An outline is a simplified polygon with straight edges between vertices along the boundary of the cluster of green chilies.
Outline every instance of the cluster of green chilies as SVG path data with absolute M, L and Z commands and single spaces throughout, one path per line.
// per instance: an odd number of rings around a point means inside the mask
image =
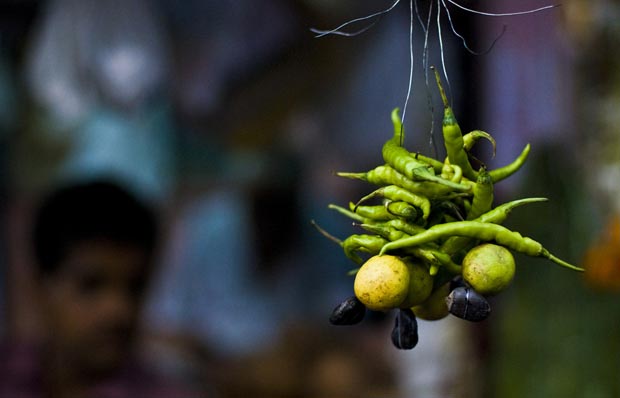
M 478 139 L 489 139 L 495 151 L 495 142 L 490 134 L 478 129 L 463 135 L 450 106 L 440 81 L 439 75 L 435 72 L 439 90 L 444 106 L 442 130 L 447 157 L 443 162 L 433 158 L 410 152 L 403 146 L 403 126 L 396 108 L 391 115 L 394 128 L 394 135 L 383 145 L 382 154 L 385 164 L 363 173 L 338 172 L 338 176 L 365 181 L 379 187 L 347 208 L 331 204 L 330 208 L 350 218 L 368 233 L 351 235 L 343 241 L 338 241 L 347 257 L 360 266 L 364 261 L 359 254 L 378 255 L 387 253 L 418 258 L 428 266 L 430 273 L 434 275 L 442 269 L 447 276 L 459 275 L 461 270 L 460 262 L 467 251 L 481 242 L 493 242 L 509 249 L 526 255 L 546 258 L 562 266 L 579 271 L 584 270 L 554 256 L 538 242 L 501 225 L 513 209 L 524 204 L 545 201 L 545 198 L 526 198 L 504 203 L 493 208 L 494 194 L 494 184 L 512 175 L 525 163 L 530 150 L 529 143 L 511 164 L 492 170 L 487 170 L 485 166 L 475 170 L 469 160 L 469 152 Z M 365 204 L 369 199 L 382 198 L 382 204 L 374 205 Z

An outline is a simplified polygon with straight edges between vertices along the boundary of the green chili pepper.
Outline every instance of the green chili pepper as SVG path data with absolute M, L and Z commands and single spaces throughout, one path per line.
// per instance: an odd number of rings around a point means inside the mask
M 358 201 L 357 205 L 367 200 L 377 196 L 381 196 L 394 201 L 403 201 L 420 208 L 423 214 L 423 219 L 427 219 L 430 213 L 431 207 L 429 199 L 423 196 L 415 194 L 407 190 L 395 185 L 389 185 L 380 188 L 367 195 Z
M 312 225 L 323 235 L 343 248 L 345 256 L 360 266 L 365 261 L 355 252 L 365 252 L 375 256 L 378 253 L 382 246 L 386 244 L 388 241 L 376 235 L 352 235 L 343 241 L 330 234 L 322 228 L 312 219 Z M 354 272 L 357 270 L 353 270 L 350 272 Z
M 527 158 L 530 151 L 530 144 L 527 144 L 520 155 L 511 163 L 505 166 L 489 171 L 493 183 L 500 181 L 508 177 L 518 171 L 525 162 Z
M 417 218 L 418 213 L 415 207 L 406 202 L 400 201 L 390 201 L 386 203 L 385 202 L 384 206 L 388 213 L 396 217 L 401 217 L 401 218 L 413 220 Z
M 421 161 L 433 167 L 435 173 L 440 173 L 442 169 L 443 165 L 444 164 L 440 161 L 436 159 L 429 157 L 426 156 L 416 152 L 412 154 L 410 151 L 410 155 L 416 160 Z
M 533 198 L 525 198 L 516 200 L 502 204 L 482 215 L 475 220 L 484 223 L 489 223 L 500 224 L 505 221 L 508 216 L 513 209 L 520 206 L 531 203 L 547 201 L 547 198 L 539 197 Z
M 458 221 L 449 223 L 435 225 L 422 233 L 392 242 L 386 243 L 381 250 L 380 254 L 393 250 L 416 246 L 452 236 L 463 236 L 478 239 L 484 241 L 494 241 L 498 244 L 506 247 L 517 252 L 532 256 L 544 257 L 554 262 L 559 265 L 578 271 L 583 271 L 583 269 L 570 264 L 554 256 L 538 242 L 528 237 L 524 237 L 517 232 L 512 231 L 500 225 L 489 223 L 483 223 L 475 221 Z
M 418 160 L 402 146 L 402 141 L 403 133 L 402 124 L 398 115 L 398 107 L 392 113 L 392 119 L 394 126 L 394 134 L 392 138 L 385 142 L 382 149 L 382 154 L 385 162 L 411 180 L 436 182 L 436 183 L 450 187 L 453 189 L 468 189 L 450 181 L 434 175 L 434 167 Z
M 434 171 L 434 169 L 428 165 L 413 158 L 409 152 L 402 145 L 404 135 L 403 132 L 403 127 L 398 113 L 400 109 L 396 108 L 391 112 L 391 118 L 394 128 L 394 133 L 392 137 L 383 144 L 382 151 L 384 161 L 412 180 L 418 171 L 423 175 L 425 170 L 430 173 L 429 168 Z
M 442 177 L 450 180 L 456 183 L 461 183 L 462 177 L 463 179 L 463 174 L 462 169 L 458 166 L 449 164 L 449 160 L 448 162 L 444 163 L 444 167 L 442 170 Z M 467 184 L 461 184 L 464 185 L 469 185 Z
M 383 223 L 391 227 L 402 231 L 408 234 L 413 235 L 425 231 L 423 227 L 413 224 L 407 222 L 401 219 L 393 219 Z M 334 204 L 330 204 L 327 208 L 335 210 L 344 215 L 361 224 L 371 224 L 375 222 L 375 220 L 363 217 L 360 215 L 352 211 L 350 211 L 340 206 Z M 315 225 L 317 228 L 319 227 Z
M 365 261 L 355 252 L 364 252 L 373 255 L 378 254 L 382 247 L 389 242 L 389 241 L 377 235 L 355 234 L 357 235 L 351 235 L 344 240 L 341 245 L 346 256 L 357 264 L 361 265 Z
M 493 157 L 495 156 L 496 150 L 496 143 L 493 137 L 488 133 L 481 130 L 474 130 L 462 136 L 463 138 L 464 144 L 463 146 L 465 150 L 469 152 L 473 146 L 480 138 L 484 138 L 491 142 L 493 149 Z
M 407 222 L 401 219 L 396 219 L 385 222 L 386 224 L 392 227 L 408 234 L 413 235 L 426 231 L 426 229 L 421 226 Z
M 429 268 L 429 274 L 435 276 L 442 267 L 453 274 L 461 274 L 461 267 L 453 262 L 448 254 L 444 253 L 435 245 L 426 244 L 426 245 L 417 246 L 403 249 L 404 253 L 414 256 L 424 262 Z
M 435 257 L 439 261 L 443 268 L 456 275 L 461 275 L 461 266 L 453 262 L 450 255 L 444 252 L 440 249 L 436 250 L 431 251 Z
M 340 206 L 333 204 L 329 204 L 328 207 L 330 209 L 335 210 L 344 215 L 360 223 L 371 222 L 373 221 L 371 220 L 366 218 L 352 211 L 350 211 Z
M 546 198 L 525 198 L 505 203 L 487 212 L 472 221 L 478 222 L 500 224 L 504 222 L 513 209 L 522 205 L 532 203 L 546 201 Z M 448 254 L 452 255 L 464 249 L 471 244 L 475 244 L 475 239 L 459 236 L 454 236 L 447 239 L 442 245 L 442 250 Z
M 399 172 L 389 165 L 382 165 L 364 173 L 337 172 L 337 176 L 362 180 L 378 186 L 391 185 L 395 185 L 405 189 L 413 193 L 420 194 L 432 198 L 443 196 L 455 190 L 461 192 L 466 192 L 471 190 L 470 185 L 460 184 L 445 179 L 441 179 L 446 183 L 441 183 L 425 181 L 414 181 L 408 178 L 403 174 Z
M 467 220 L 472 220 L 489 211 L 492 207 L 493 199 L 494 199 L 493 184 L 491 177 L 484 167 L 478 172 L 478 177 L 473 188 L 473 197 L 471 207 L 467 216 Z
M 434 276 L 439 270 L 441 263 L 434 254 L 433 250 L 429 250 L 423 246 L 417 246 L 404 250 L 405 253 L 414 256 L 420 260 L 428 267 L 428 271 L 430 275 Z
M 477 173 L 473 169 L 469 161 L 467 153 L 464 148 L 464 142 L 461 130 L 457 122 L 452 109 L 449 104 L 437 70 L 433 67 L 438 87 L 444 106 L 444 114 L 442 124 L 442 130 L 445 146 L 450 163 L 458 166 L 462 168 L 464 176 L 472 180 L 476 180 Z
M 382 205 L 362 206 L 364 205 L 357 206 L 351 202 L 349 204 L 349 209 L 354 212 L 367 219 L 378 221 L 388 221 L 397 217 L 391 213 L 387 210 L 386 206 Z
M 453 176 L 455 173 L 455 171 L 451 166 L 447 158 L 445 162 L 444 162 L 442 167 L 440 176 L 445 179 L 450 180 L 451 180 Z
M 363 223 L 359 226 L 369 232 L 376 234 L 390 241 L 396 241 L 403 238 L 412 236 L 387 224 L 381 223 L 369 224 Z

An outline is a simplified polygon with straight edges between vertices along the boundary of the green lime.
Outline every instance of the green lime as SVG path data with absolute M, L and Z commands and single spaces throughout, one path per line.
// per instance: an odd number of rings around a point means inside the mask
M 400 308 L 410 308 L 423 302 L 430 296 L 433 286 L 433 278 L 430 274 L 428 269 L 419 263 L 408 260 L 406 263 L 408 267 L 410 276 L 409 289 L 408 294 L 403 303 L 401 303 Z
M 515 273 L 515 261 L 510 251 L 502 246 L 494 244 L 486 243 L 473 248 L 467 253 L 462 262 L 462 275 L 464 280 L 479 293 L 483 295 L 494 295 L 505 289 L 511 282 Z
M 446 283 L 433 292 L 431 294 L 424 302 L 413 307 L 412 310 L 417 317 L 424 320 L 438 320 L 444 318 L 449 314 L 448 307 L 446 303 L 446 298 L 450 292 L 450 283 Z

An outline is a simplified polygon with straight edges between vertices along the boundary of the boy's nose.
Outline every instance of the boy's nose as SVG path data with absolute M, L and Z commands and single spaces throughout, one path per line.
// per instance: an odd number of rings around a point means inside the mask
M 133 300 L 129 295 L 124 292 L 110 292 L 104 299 L 101 309 L 103 318 L 110 322 L 121 324 L 130 324 L 133 322 L 137 315 L 138 306 L 136 300 Z

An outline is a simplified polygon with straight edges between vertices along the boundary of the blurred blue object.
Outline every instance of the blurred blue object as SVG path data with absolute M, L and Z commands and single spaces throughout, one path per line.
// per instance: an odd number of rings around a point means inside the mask
M 152 2 L 144 0 L 52 0 L 43 9 L 42 18 L 34 27 L 32 41 L 27 49 L 26 66 L 26 79 L 30 97 L 37 104 L 35 122 L 36 142 L 48 142 L 67 149 L 44 172 L 47 179 L 87 178 L 105 175 L 122 180 L 148 199 L 166 197 L 173 183 L 172 162 L 173 144 L 171 140 L 174 134 L 167 91 L 169 62 L 167 39 Z M 33 176 L 22 175 L 23 180 L 37 179 Z M 27 160 L 36 165 L 39 159 Z
M 137 114 L 125 115 L 106 108 L 99 108 L 76 130 L 71 150 L 63 160 L 59 172 L 60 178 L 74 179 L 96 177 L 100 175 L 114 177 L 133 187 L 140 195 L 150 200 L 156 199 L 162 200 L 168 196 L 173 188 L 174 180 L 173 136 L 174 132 L 168 107 L 164 104 L 154 105 Z
M 170 238 L 170 248 L 162 266 L 162 272 L 154 288 L 155 296 L 151 298 L 146 317 L 151 329 L 176 332 L 182 331 L 191 334 L 219 354 L 232 355 L 249 354 L 276 340 L 280 326 L 280 309 L 277 299 L 266 289 L 262 287 L 256 274 L 255 251 L 253 243 L 253 227 L 249 205 L 242 192 L 232 189 L 221 189 L 197 198 L 181 212 Z

